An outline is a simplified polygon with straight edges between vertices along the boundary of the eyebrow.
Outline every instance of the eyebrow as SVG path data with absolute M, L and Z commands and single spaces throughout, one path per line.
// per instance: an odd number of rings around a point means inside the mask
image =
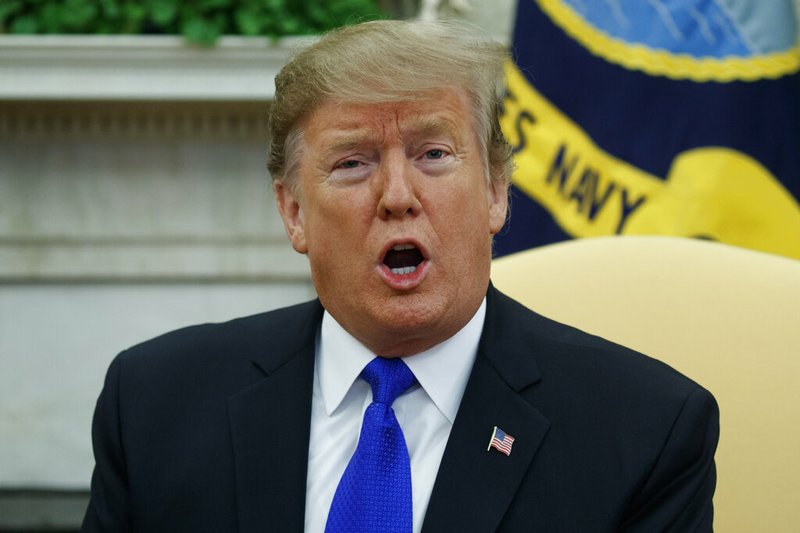
M 452 137 L 455 141 L 460 139 L 457 127 L 451 121 L 439 116 L 419 116 L 410 120 L 408 125 L 405 129 L 408 135 L 428 137 L 429 136 L 445 136 Z
M 323 153 L 326 156 L 342 152 L 347 152 L 355 150 L 363 145 L 368 140 L 372 139 L 373 137 L 369 131 L 365 129 L 361 129 L 353 131 L 341 135 L 337 135 L 337 138 L 330 144 L 324 148 Z

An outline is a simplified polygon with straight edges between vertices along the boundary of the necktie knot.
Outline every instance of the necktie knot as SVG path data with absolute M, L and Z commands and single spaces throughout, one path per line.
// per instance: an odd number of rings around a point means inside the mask
M 397 397 L 408 389 L 415 381 L 414 375 L 405 363 L 399 358 L 386 358 L 376 357 L 363 370 L 361 376 L 371 385 L 373 402 L 382 403 L 390 407 Z

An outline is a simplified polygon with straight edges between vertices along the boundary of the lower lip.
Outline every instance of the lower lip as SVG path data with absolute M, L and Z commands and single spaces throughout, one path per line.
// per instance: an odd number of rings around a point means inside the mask
M 423 281 L 427 274 L 430 264 L 426 259 L 418 265 L 415 271 L 407 274 L 395 274 L 384 264 L 379 264 L 377 268 L 378 273 L 383 281 L 390 287 L 396 290 L 407 291 L 415 288 Z

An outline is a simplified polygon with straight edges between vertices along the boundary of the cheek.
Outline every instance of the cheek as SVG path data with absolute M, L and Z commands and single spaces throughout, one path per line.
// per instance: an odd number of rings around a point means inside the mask
M 360 259 L 363 259 L 366 252 L 364 248 L 367 242 L 367 233 L 369 226 L 358 213 L 356 209 L 346 204 L 333 207 L 330 203 L 317 206 L 313 214 L 306 215 L 306 239 L 308 247 L 308 255 L 312 265 L 319 268 L 321 275 L 331 275 L 334 270 L 347 270 Z
M 470 228 L 477 229 L 485 224 L 489 217 L 490 196 L 487 192 L 485 187 L 481 184 L 459 191 L 459 197 L 452 196 L 451 199 L 461 218 L 470 221 Z
M 490 218 L 488 202 L 484 194 L 477 194 L 473 191 L 454 191 L 442 198 L 438 204 L 439 208 L 434 211 L 435 220 L 433 224 L 439 228 L 439 233 L 445 246 L 455 248 L 462 248 L 467 247 L 472 250 L 479 250 L 483 241 L 488 241 L 490 237 Z

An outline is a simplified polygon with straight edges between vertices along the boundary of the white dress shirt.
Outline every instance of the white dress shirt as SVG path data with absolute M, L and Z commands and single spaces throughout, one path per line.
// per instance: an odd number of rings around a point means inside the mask
M 329 509 L 340 479 L 356 448 L 364 413 L 373 398 L 369 384 L 358 376 L 364 367 L 376 356 L 341 327 L 326 310 L 323 317 L 319 340 L 317 344 L 313 390 L 305 514 L 305 532 L 310 533 L 324 533 Z M 486 304 L 485 298 L 474 317 L 454 336 L 426 351 L 404 359 L 419 383 L 397 398 L 392 406 L 404 434 L 410 457 L 412 482 L 413 533 L 420 532 L 442 456 L 475 359 L 484 321 Z

